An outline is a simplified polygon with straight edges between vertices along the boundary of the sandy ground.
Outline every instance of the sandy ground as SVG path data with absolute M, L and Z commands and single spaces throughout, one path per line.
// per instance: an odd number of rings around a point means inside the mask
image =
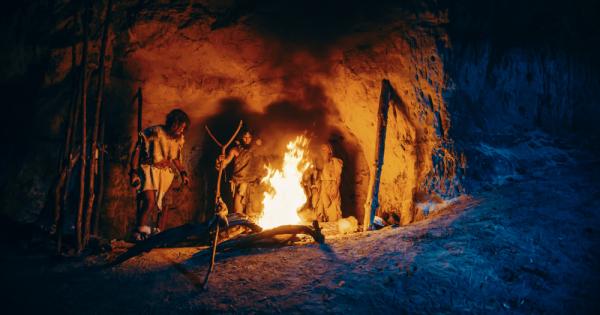
M 208 257 L 196 248 L 159 249 L 126 262 L 120 266 L 100 271 L 91 270 L 89 266 L 105 260 L 105 256 L 91 257 L 78 261 L 55 261 L 45 256 L 8 253 L 2 260 L 3 300 L 16 313 L 117 313 L 121 314 L 218 313 L 455 313 L 599 313 L 600 203 L 599 167 L 598 162 L 531 172 L 526 179 L 476 194 L 455 205 L 445 213 L 411 226 L 330 238 L 322 245 L 313 244 L 279 248 L 245 250 L 218 255 L 216 267 L 208 292 L 199 288 L 206 270 Z

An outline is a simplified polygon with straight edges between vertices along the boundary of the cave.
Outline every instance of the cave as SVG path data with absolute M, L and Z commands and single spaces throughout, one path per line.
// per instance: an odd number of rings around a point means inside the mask
M 598 214 L 600 85 L 598 5 L 590 1 L 425 1 L 255 1 L 56 0 L 6 4 L 1 23 L 4 68 L 0 71 L 1 90 L 4 97 L 0 127 L 8 143 L 0 156 L 0 204 L 2 251 L 8 253 L 1 272 L 13 288 L 8 306 L 19 312 L 124 313 L 158 312 L 207 313 L 331 312 L 408 313 L 597 313 L 600 307 L 594 297 L 600 290 Z M 273 225 L 264 223 L 284 207 L 290 214 Z M 177 142 L 176 154 L 151 141 Z M 175 109 L 184 112 L 172 126 L 168 119 Z M 155 156 L 164 153 L 168 168 Z M 23 303 L 33 297 L 45 303 Z

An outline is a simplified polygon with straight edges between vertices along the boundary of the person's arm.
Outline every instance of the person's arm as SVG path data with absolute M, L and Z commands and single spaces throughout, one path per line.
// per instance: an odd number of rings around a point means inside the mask
M 141 181 L 138 173 L 140 156 L 141 145 L 140 141 L 137 141 L 132 151 L 131 155 L 129 175 L 130 177 L 130 185 L 133 187 L 138 188 L 138 187 L 141 183 Z
M 136 143 L 131 154 L 130 167 L 130 171 L 135 170 L 137 170 L 139 166 L 140 151 L 140 147 L 139 143 L 140 142 Z
M 239 151 L 236 148 L 232 148 L 229 152 L 227 156 L 223 155 L 219 155 L 217 162 L 217 169 L 222 168 L 226 168 L 229 163 L 231 163 L 232 160 L 239 155 Z
M 188 175 L 182 162 L 178 159 L 174 160 L 173 161 L 173 162 L 179 173 L 181 177 L 182 181 L 184 185 L 188 185 L 189 184 L 189 180 Z
M 189 183 L 189 179 L 184 162 L 183 154 L 183 150 L 185 141 L 183 135 L 182 135 L 180 139 L 178 141 L 178 151 L 176 157 L 173 161 L 173 163 L 179 174 L 181 178 L 183 185 L 188 185 Z

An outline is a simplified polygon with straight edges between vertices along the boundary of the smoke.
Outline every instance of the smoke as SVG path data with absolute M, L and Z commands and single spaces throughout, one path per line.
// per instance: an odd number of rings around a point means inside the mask
M 375 2 L 358 0 L 337 1 L 331 0 L 303 0 L 281 1 L 274 0 L 270 1 L 261 1 L 252 6 L 247 6 L 253 10 L 244 22 L 252 27 L 265 38 L 281 43 L 283 47 L 289 51 L 308 51 L 316 57 L 325 57 L 330 49 L 338 45 L 340 40 L 347 36 L 376 29 L 398 18 L 398 12 L 403 11 L 415 11 L 425 5 L 428 1 L 396 1 L 384 0 Z M 254 1 L 241 1 L 237 3 L 248 3 Z
M 224 99 L 219 102 L 219 112 L 210 118 L 206 122 L 216 137 L 224 141 L 231 136 L 239 121 L 243 121 L 244 126 L 243 130 L 251 130 L 256 139 L 261 139 L 263 144 L 259 150 L 266 152 L 283 152 L 287 142 L 296 136 L 303 134 L 309 137 L 313 143 L 325 143 L 331 132 L 330 117 L 337 117 L 338 113 L 331 104 L 320 85 L 305 84 L 295 93 L 297 97 L 282 99 L 267 105 L 265 109 L 261 112 L 252 111 L 249 105 L 241 99 L 231 98 Z

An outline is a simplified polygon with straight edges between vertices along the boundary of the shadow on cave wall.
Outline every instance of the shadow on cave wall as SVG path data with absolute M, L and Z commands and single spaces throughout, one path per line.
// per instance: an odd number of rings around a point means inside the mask
M 328 141 L 332 145 L 334 156 L 340 158 L 344 162 L 340 187 L 340 191 L 342 199 L 342 213 L 343 217 L 354 216 L 358 219 L 359 224 L 363 223 L 364 215 L 364 206 L 367 198 L 369 178 L 369 168 L 364 153 L 361 148 L 356 137 L 352 134 L 336 128 L 331 134 Z

